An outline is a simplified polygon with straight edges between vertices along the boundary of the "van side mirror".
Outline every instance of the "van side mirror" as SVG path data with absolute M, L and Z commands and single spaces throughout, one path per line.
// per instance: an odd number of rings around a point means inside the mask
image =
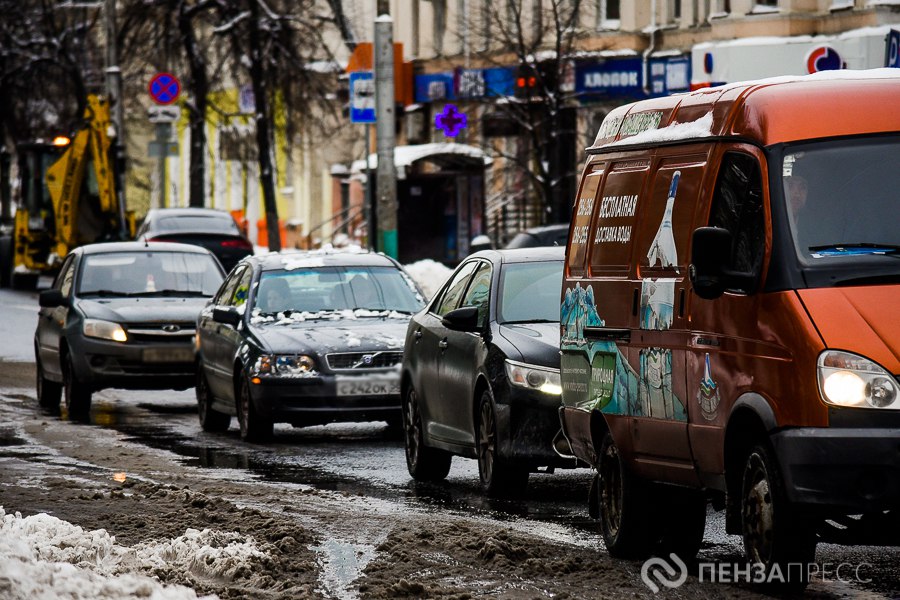
M 472 306 L 455 309 L 449 312 L 442 318 L 442 324 L 449 329 L 456 331 L 469 332 L 478 332 L 478 307 Z
M 717 227 L 700 227 L 693 232 L 692 240 L 691 263 L 689 267 L 689 276 L 695 292 L 701 298 L 711 300 L 719 297 L 728 289 L 741 289 L 749 292 L 753 290 L 756 278 L 755 274 L 730 270 L 729 265 L 732 249 L 732 234 L 728 230 Z
M 39 305 L 44 308 L 55 308 L 61 306 L 68 306 L 70 301 L 57 289 L 48 289 L 39 293 Z
M 233 307 L 221 308 L 213 308 L 213 313 L 212 317 L 214 322 L 226 324 L 236 328 L 241 320 L 241 314 L 236 311 Z

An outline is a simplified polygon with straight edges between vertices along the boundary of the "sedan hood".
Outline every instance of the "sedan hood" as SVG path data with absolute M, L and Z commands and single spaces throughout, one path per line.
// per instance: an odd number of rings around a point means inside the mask
M 823 338 L 826 347 L 849 351 L 866 357 L 878 363 L 894 375 L 900 373 L 900 307 L 897 301 L 900 286 L 894 285 L 799 290 L 798 293 L 815 325 Z
M 409 317 L 394 318 L 362 317 L 358 318 L 291 320 L 279 322 L 258 322 L 251 325 L 252 331 L 272 353 L 287 353 L 325 354 L 335 352 L 360 352 L 378 350 L 402 350 Z
M 162 322 L 170 323 L 182 322 L 196 322 L 199 312 L 208 303 L 208 298 L 200 297 L 183 298 L 163 297 L 142 297 L 138 298 L 123 298 L 83 299 L 78 301 L 77 305 L 87 318 L 93 318 L 117 322 L 122 324 L 135 323 Z
M 499 329 L 500 335 L 510 342 L 521 354 L 521 361 L 526 363 L 555 368 L 559 368 L 560 362 L 559 350 L 560 334 L 560 328 L 559 323 L 525 323 L 521 324 L 514 324 L 500 325 Z

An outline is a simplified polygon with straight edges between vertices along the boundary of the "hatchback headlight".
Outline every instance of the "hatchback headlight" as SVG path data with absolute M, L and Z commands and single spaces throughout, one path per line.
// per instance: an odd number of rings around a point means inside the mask
M 895 409 L 900 409 L 898 398 L 898 383 L 894 376 L 873 361 L 858 355 L 841 351 L 828 350 L 819 355 L 818 362 L 818 377 L 820 392 L 825 402 L 833 405 L 845 407 Z
M 93 319 L 85 319 L 83 323 L 83 334 L 88 337 L 123 342 L 127 341 L 127 334 L 120 324 L 108 321 Z
M 262 355 L 256 362 L 253 369 L 253 375 L 284 376 L 307 376 L 315 374 L 315 362 L 313 358 L 307 355 Z
M 546 367 L 517 362 L 507 359 L 505 363 L 506 373 L 511 384 L 518 387 L 537 390 L 552 395 L 560 395 L 562 391 L 561 387 L 559 370 Z

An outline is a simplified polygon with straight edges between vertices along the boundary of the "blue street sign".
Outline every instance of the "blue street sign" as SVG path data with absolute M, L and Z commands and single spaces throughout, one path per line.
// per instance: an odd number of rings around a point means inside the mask
M 372 71 L 360 71 L 358 72 L 351 72 L 349 76 L 350 98 L 350 120 L 354 123 L 376 123 L 375 96 L 375 84 Z
M 900 31 L 890 29 L 886 38 L 886 46 L 885 67 L 900 68 Z
M 148 91 L 155 103 L 162 105 L 168 105 L 174 103 L 178 98 L 180 91 L 180 83 L 177 78 L 168 73 L 157 73 L 151 80 L 148 86 Z

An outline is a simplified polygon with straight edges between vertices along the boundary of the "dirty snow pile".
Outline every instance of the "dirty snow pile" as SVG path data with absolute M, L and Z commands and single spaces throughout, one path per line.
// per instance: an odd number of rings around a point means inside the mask
M 247 570 L 249 561 L 266 557 L 252 540 L 234 533 L 188 529 L 183 536 L 161 542 L 146 542 L 130 548 L 115 544 L 115 538 L 102 529 L 90 531 L 46 514 L 39 514 L 23 518 L 20 513 L 8 514 L 0 506 L 0 596 L 11 600 L 40 598 L 103 599 L 195 600 L 197 596 L 193 590 L 179 585 L 164 585 L 155 579 L 143 574 L 158 571 L 181 572 L 196 580 L 230 581 L 238 571 Z
M 425 259 L 403 266 L 410 275 L 422 289 L 427 298 L 431 298 L 438 290 L 443 283 L 453 271 L 441 263 L 430 259 Z

